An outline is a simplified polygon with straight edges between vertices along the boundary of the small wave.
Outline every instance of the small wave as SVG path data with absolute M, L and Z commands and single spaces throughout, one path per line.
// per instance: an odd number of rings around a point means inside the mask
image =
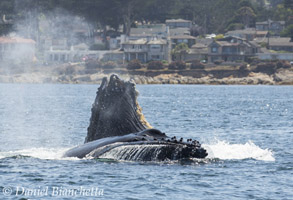
M 216 158 L 223 160 L 232 160 L 253 159 L 265 161 L 275 161 L 275 158 L 273 157 L 273 153 L 271 150 L 267 149 L 263 149 L 256 145 L 251 141 L 246 142 L 248 143 L 242 144 L 230 144 L 229 142 L 223 141 L 219 141 L 219 140 L 214 144 L 203 144 L 202 146 L 207 149 L 209 155 L 207 157 L 211 159 Z
M 26 157 L 30 157 L 47 160 L 76 160 L 79 158 L 64 158 L 63 155 L 66 150 L 68 150 L 68 148 L 29 148 L 31 149 L 27 149 L 12 151 L 4 152 L 0 152 L 0 159 L 9 158 L 14 158 L 16 159 Z

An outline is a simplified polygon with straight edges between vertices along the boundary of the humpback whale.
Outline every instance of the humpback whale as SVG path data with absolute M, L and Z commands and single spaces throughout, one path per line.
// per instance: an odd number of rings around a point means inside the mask
M 92 158 L 110 158 L 120 160 L 143 161 L 161 161 L 200 158 L 204 158 L 208 155 L 206 151 L 197 140 L 188 139 L 186 142 L 182 137 L 178 141 L 175 136 L 171 138 L 159 130 L 152 128 L 143 115 L 142 110 L 137 101 L 138 93 L 135 87 L 135 83 L 131 81 L 122 81 L 117 75 L 112 74 L 109 81 L 105 76 L 97 92 L 96 98 L 92 106 L 90 122 L 84 144 L 80 145 L 69 150 L 64 155 L 65 157 Z

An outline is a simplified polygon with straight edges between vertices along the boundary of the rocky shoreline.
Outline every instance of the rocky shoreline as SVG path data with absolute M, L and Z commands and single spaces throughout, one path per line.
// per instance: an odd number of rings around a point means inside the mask
M 131 71 L 124 69 L 120 69 L 120 68 L 108 70 L 103 69 L 89 70 L 82 64 L 65 64 L 52 67 L 44 66 L 25 69 L 4 70 L 0 68 L 0 83 L 51 83 L 58 84 L 56 83 L 67 84 L 100 84 L 103 77 L 108 76 L 113 73 L 117 74 L 124 79 L 133 79 L 138 84 L 195 84 L 218 85 L 260 85 L 258 84 L 267 85 L 293 85 L 293 67 L 289 68 L 280 68 L 272 72 L 251 70 L 245 69 L 226 67 L 202 70 L 191 70 L 187 71 L 177 70 L 169 71 L 171 70 L 155 71 Z

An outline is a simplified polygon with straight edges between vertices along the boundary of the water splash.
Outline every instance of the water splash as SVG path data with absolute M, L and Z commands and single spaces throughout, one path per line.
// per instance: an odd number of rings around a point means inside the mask
M 272 150 L 267 149 L 263 149 L 256 145 L 251 141 L 244 144 L 231 144 L 226 141 L 221 141 L 219 140 L 212 144 L 205 144 L 201 145 L 208 151 L 208 159 L 213 159 L 215 158 L 223 160 L 232 160 L 253 159 L 265 161 L 275 161 Z M 162 149 L 159 145 L 156 149 L 154 145 L 133 145 L 129 146 L 125 145 L 113 149 L 103 154 L 100 158 L 104 159 L 123 160 L 128 160 L 139 161 L 139 158 L 144 157 L 143 154 L 151 154 L 151 157 L 154 158 L 158 157 Z M 55 160 L 80 160 L 77 158 L 62 158 L 63 154 L 69 149 L 67 148 L 31 148 L 29 149 L 18 150 L 14 151 L 0 152 L 0 159 L 12 157 L 31 157 L 40 159 Z
M 117 160 L 127 160 L 138 161 L 142 158 L 147 156 L 144 155 L 148 154 L 148 158 L 149 157 L 155 160 L 156 157 L 157 159 L 162 150 L 162 145 L 123 145 L 125 146 L 120 146 L 109 151 L 100 156 L 100 158 L 112 159 Z
M 265 161 L 275 161 L 275 158 L 273 157 L 273 153 L 271 150 L 267 149 L 263 149 L 256 145 L 251 141 L 249 141 L 244 144 L 230 144 L 229 142 L 223 141 L 219 141 L 219 140 L 214 144 L 205 144 L 201 145 L 208 151 L 208 158 L 216 158 L 224 160 L 230 160 L 234 159 L 238 160 L 247 159 L 253 159 Z
M 0 159 L 12 157 L 31 157 L 40 159 L 55 160 L 76 160 L 79 158 L 63 158 L 63 155 L 66 150 L 68 150 L 68 148 L 29 148 L 31 149 L 27 149 L 12 151 L 4 152 L 0 152 Z

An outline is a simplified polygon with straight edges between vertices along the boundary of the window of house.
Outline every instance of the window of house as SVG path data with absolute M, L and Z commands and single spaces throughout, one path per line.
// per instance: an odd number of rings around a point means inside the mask
M 212 53 L 217 53 L 218 51 L 218 47 L 212 47 Z
M 160 59 L 160 56 L 158 55 L 152 55 L 151 58 L 155 60 Z
M 160 45 L 150 45 L 150 49 L 153 50 L 159 50 L 161 48 Z
M 58 54 L 54 54 L 54 61 L 58 61 L 59 57 Z

